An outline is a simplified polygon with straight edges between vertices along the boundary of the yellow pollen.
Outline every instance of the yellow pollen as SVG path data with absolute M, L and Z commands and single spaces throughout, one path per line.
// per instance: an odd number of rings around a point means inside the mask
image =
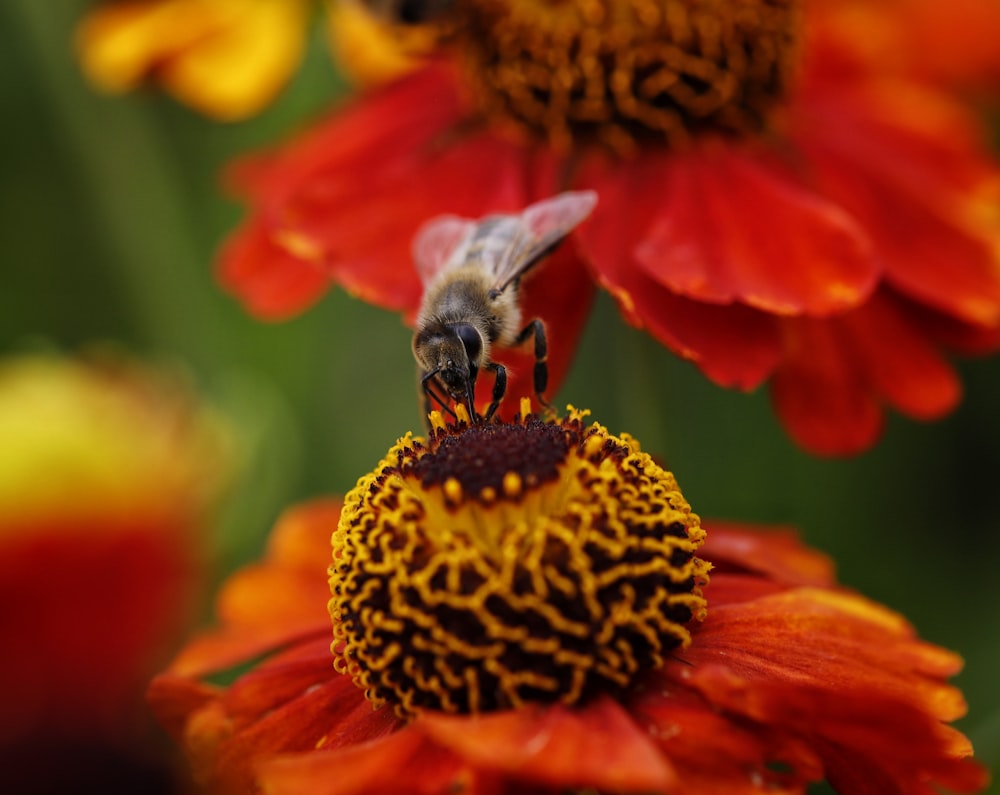
M 623 151 L 649 140 L 679 144 L 702 132 L 744 133 L 759 131 L 771 106 L 785 94 L 794 65 L 800 0 L 563 0 L 554 3 L 535 0 L 466 0 L 456 6 L 456 44 L 464 55 L 473 83 L 470 94 L 480 99 L 487 113 L 544 136 L 555 146 L 567 146 L 575 140 L 596 140 Z
M 515 472 L 508 472 L 504 475 L 503 482 L 503 493 L 509 497 L 516 497 L 520 495 L 522 490 L 522 480 L 519 474 Z
M 597 456 L 601 451 L 604 445 L 604 439 L 600 436 L 596 434 L 587 438 L 584 445 L 584 456 L 589 459 Z
M 335 670 L 350 676 L 374 704 L 390 702 L 403 717 L 424 709 L 464 713 L 516 707 L 533 702 L 579 703 L 599 693 L 626 688 L 640 673 L 661 664 L 668 653 L 691 642 L 687 622 L 704 617 L 708 565 L 694 555 L 705 535 L 674 479 L 626 436 L 614 437 L 598 424 L 584 425 L 585 412 L 570 408 L 568 416 L 558 421 L 527 415 L 508 423 L 446 423 L 424 440 L 405 435 L 348 495 L 334 537 L 330 578 Z
M 444 484 L 444 492 L 448 501 L 453 504 L 457 504 L 462 500 L 463 492 L 460 482 L 455 477 L 449 477 Z

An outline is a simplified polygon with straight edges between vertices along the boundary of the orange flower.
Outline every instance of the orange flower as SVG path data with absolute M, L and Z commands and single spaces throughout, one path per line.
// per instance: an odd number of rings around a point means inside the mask
M 289 80 L 304 56 L 312 3 L 307 0 L 109 0 L 88 13 L 79 25 L 76 38 L 77 50 L 85 74 L 95 86 L 109 93 L 124 93 L 145 82 L 156 82 L 183 103 L 218 121 L 238 121 L 254 115 L 268 105 Z M 328 9 L 331 48 L 352 62 L 351 76 L 358 82 L 383 81 L 411 69 L 415 55 L 427 50 L 432 43 L 422 31 L 397 31 L 372 23 L 352 0 L 345 0 Z M 363 25 L 363 41 L 356 35 Z M 382 46 L 372 46 L 374 35 Z
M 307 0 L 118 0 L 98 6 L 85 17 L 77 33 L 77 48 L 85 74 L 97 87 L 112 93 L 123 93 L 152 78 L 183 102 L 220 121 L 233 121 L 249 117 L 269 103 L 290 77 L 303 57 L 309 8 Z
M 322 500 L 290 511 L 277 523 L 266 560 L 239 573 L 222 589 L 218 628 L 194 640 L 150 688 L 151 705 L 186 750 L 202 783 L 219 793 L 252 792 L 255 778 L 268 794 L 556 792 L 580 789 L 628 793 L 802 793 L 809 783 L 825 778 L 841 793 L 929 793 L 937 787 L 972 793 L 986 784 L 966 738 L 946 724 L 966 710 L 961 694 L 944 681 L 962 665 L 956 655 L 919 640 L 902 616 L 836 585 L 829 560 L 799 544 L 793 534 L 717 523 L 706 534 L 673 480 L 628 436 L 614 437 L 573 409 L 566 419 L 544 423 L 532 416 L 509 423 L 445 425 L 435 413 L 429 439 L 403 438 L 340 504 Z M 207 683 L 233 667 L 242 671 L 228 687 Z
M 186 385 L 176 377 L 114 360 L 69 360 L 48 356 L 25 356 L 0 362 L 0 594 L 0 637 L 5 639 L 0 661 L 0 766 L 3 780 L 20 791 L 41 792 L 108 787 L 115 768 L 126 779 L 121 756 L 147 753 L 140 748 L 149 728 L 141 694 L 191 618 L 202 579 L 206 512 L 222 487 L 232 457 L 228 431 L 217 414 L 197 404 Z
M 281 148 L 240 164 L 232 180 L 252 212 L 221 253 L 220 280 L 258 316 L 277 320 L 304 310 L 334 281 L 365 300 L 413 315 L 420 288 L 410 261 L 408 245 L 419 224 L 438 212 L 473 216 L 515 210 L 568 187 L 595 189 L 601 200 L 592 220 L 574 238 L 592 279 L 613 293 L 625 315 L 722 386 L 750 390 L 771 379 L 777 412 L 796 442 L 819 454 L 849 454 L 868 448 L 880 434 L 884 404 L 917 419 L 936 419 L 952 410 L 960 398 L 961 386 L 943 351 L 984 352 L 1000 347 L 1000 268 L 996 206 L 998 172 L 985 153 L 976 123 L 965 106 L 894 57 L 885 65 L 865 56 L 863 37 L 842 19 L 846 0 L 808 0 L 682 3 L 671 0 L 541 3 L 520 0 L 456 0 L 446 54 L 391 85 L 365 95 Z M 530 309 L 552 325 L 557 355 L 568 361 L 581 325 L 563 313 L 588 305 L 587 271 L 579 261 L 541 271 L 527 292 Z M 869 10 L 892 26 L 898 6 L 883 3 Z

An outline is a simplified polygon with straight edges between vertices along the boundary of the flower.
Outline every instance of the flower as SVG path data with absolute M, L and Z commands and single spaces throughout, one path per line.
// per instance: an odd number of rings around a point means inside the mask
M 5 640 L 0 662 L 0 767 L 3 779 L 24 793 L 92 789 L 108 792 L 137 776 L 155 775 L 149 719 L 142 697 L 150 675 L 160 667 L 192 617 L 203 579 L 208 512 L 225 482 L 234 453 L 228 427 L 217 413 L 196 401 L 191 389 L 177 374 L 149 369 L 115 356 L 77 360 L 50 355 L 24 355 L 0 360 L 0 594 L 0 636 Z
M 428 438 L 404 436 L 340 504 L 330 499 L 295 508 L 279 520 L 265 560 L 235 575 L 219 595 L 220 626 L 195 639 L 151 686 L 149 701 L 186 750 L 198 776 L 213 791 L 275 793 L 478 793 L 587 791 L 661 793 L 803 792 L 809 783 L 825 778 L 841 793 L 927 793 L 939 787 L 972 793 L 986 784 L 966 738 L 947 724 L 965 713 L 962 695 L 944 681 L 961 667 L 958 656 L 918 639 L 903 617 L 835 584 L 830 562 L 789 533 L 718 523 L 705 530 L 669 474 L 625 435 L 616 438 L 572 408 L 566 418 L 544 421 L 529 413 L 510 422 L 445 424 L 435 412 Z M 210 683 L 233 667 L 239 672 L 227 687 Z
M 110 0 L 89 11 L 77 28 L 76 47 L 83 71 L 95 87 L 110 93 L 124 93 L 147 81 L 157 82 L 180 101 L 218 121 L 238 121 L 254 115 L 268 105 L 289 80 L 304 56 L 311 10 L 309 0 Z M 331 47 L 353 63 L 352 76 L 359 82 L 389 79 L 411 68 L 413 55 L 431 46 L 422 32 L 397 31 L 363 22 L 358 6 L 347 0 L 330 9 L 329 20 Z M 365 26 L 359 40 L 359 25 Z M 381 46 L 373 46 L 375 37 Z
M 95 86 L 112 93 L 124 93 L 152 77 L 179 100 L 220 121 L 235 121 L 254 114 L 271 101 L 297 67 L 303 56 L 308 12 L 307 0 L 116 0 L 91 9 L 77 30 L 77 49 L 84 72 Z
M 797 443 L 820 455 L 844 455 L 867 449 L 879 436 L 886 404 L 916 419 L 936 419 L 954 409 L 962 386 L 943 352 L 982 353 L 1000 348 L 1000 268 L 996 206 L 998 174 L 968 108 L 912 66 L 920 51 L 880 62 L 870 57 L 863 31 L 844 22 L 845 0 L 807 0 L 680 3 L 666 0 L 548 3 L 454 0 L 448 47 L 403 78 L 362 96 L 274 151 L 248 159 L 233 170 L 232 185 L 250 207 L 250 215 L 220 252 L 219 272 L 223 285 L 262 318 L 279 319 L 303 311 L 335 281 L 354 295 L 412 316 L 421 292 L 407 249 L 418 224 L 444 211 L 470 217 L 517 209 L 568 187 L 595 189 L 601 198 L 593 219 L 575 234 L 577 261 L 539 272 L 527 292 L 532 309 L 553 327 L 557 355 L 568 361 L 582 324 L 562 321 L 569 307 L 589 306 L 586 282 L 594 281 L 614 295 L 624 315 L 723 387 L 751 390 L 770 380 L 777 414 Z M 866 10 L 891 28 L 901 7 L 887 0 Z M 545 304 L 531 292 L 557 294 L 562 304 Z M 899 47 L 918 40 L 900 35 Z

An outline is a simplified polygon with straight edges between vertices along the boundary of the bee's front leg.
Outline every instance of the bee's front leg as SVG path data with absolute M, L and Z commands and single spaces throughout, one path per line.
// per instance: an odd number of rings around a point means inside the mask
M 423 395 L 424 411 L 424 422 L 430 432 L 431 426 L 429 416 L 434 407 L 432 401 L 437 403 L 442 411 L 448 414 L 453 418 L 458 418 L 446 399 L 435 391 L 433 384 L 438 370 L 426 372 L 418 372 L 420 387 Z

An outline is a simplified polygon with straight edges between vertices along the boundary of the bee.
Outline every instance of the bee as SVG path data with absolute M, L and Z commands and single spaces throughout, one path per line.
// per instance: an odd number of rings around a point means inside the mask
M 570 232 L 590 214 L 598 199 L 593 191 L 566 192 L 531 205 L 518 214 L 491 215 L 477 221 L 450 215 L 432 219 L 419 230 L 413 242 L 413 257 L 424 287 L 412 348 L 418 367 L 418 377 L 427 415 L 434 401 L 446 412 L 455 417 L 447 399 L 465 404 L 472 419 L 490 421 L 501 403 L 507 388 L 507 369 L 490 359 L 493 346 L 515 348 L 533 337 L 535 361 L 533 376 L 534 393 L 542 406 L 549 406 L 544 397 L 548 379 L 546 334 L 543 322 L 535 318 L 522 328 L 519 295 L 521 279 L 555 249 Z M 482 418 L 473 406 L 477 376 L 482 369 L 494 373 L 492 400 Z

